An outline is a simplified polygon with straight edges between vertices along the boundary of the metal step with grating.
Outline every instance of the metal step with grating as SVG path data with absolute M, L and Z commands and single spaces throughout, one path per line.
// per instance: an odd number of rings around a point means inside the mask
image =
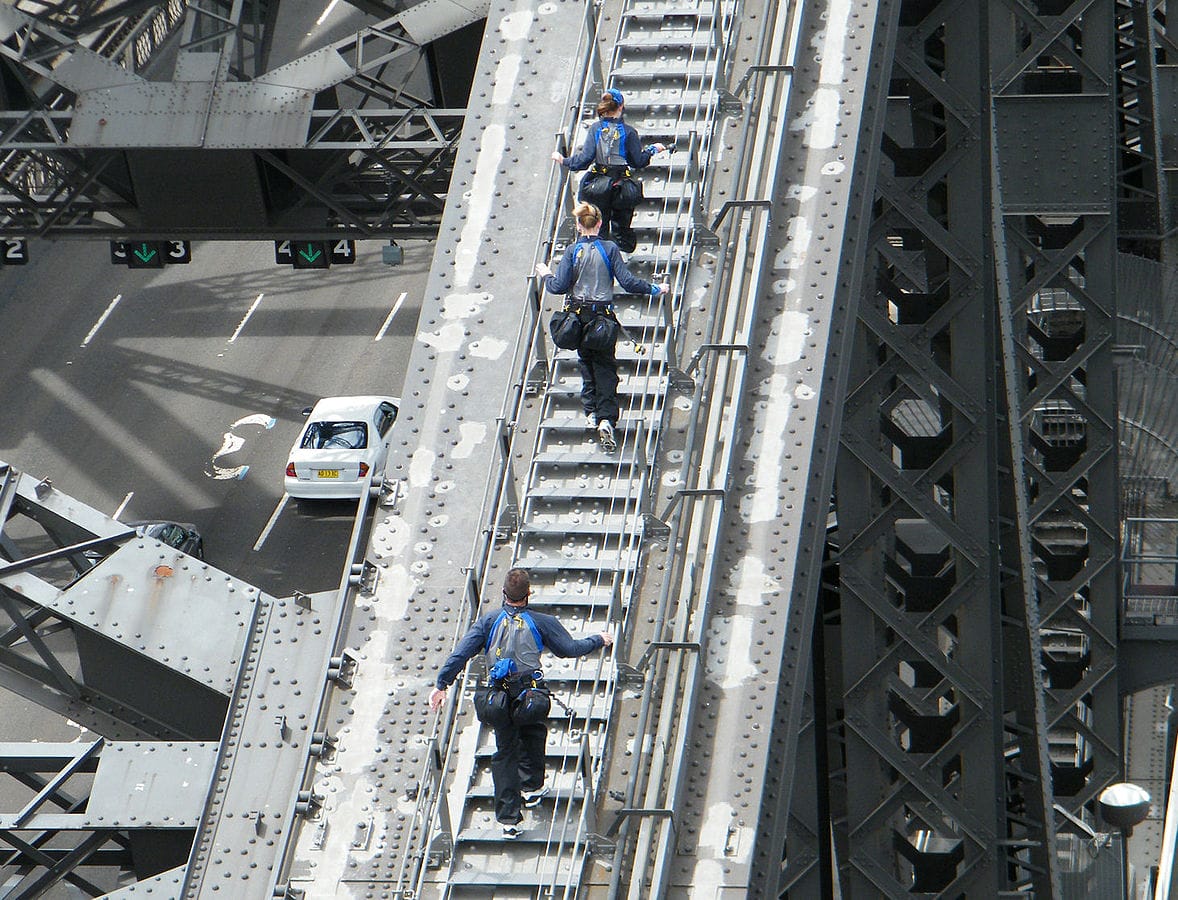
M 736 4 L 630 0 L 621 12 L 607 83 L 626 92 L 627 121 L 639 128 L 643 143 L 659 141 L 672 145 L 642 175 L 650 189 L 633 222 L 639 244 L 626 263 L 632 272 L 650 281 L 672 280 L 672 295 L 665 301 L 625 294 L 614 295 L 618 317 L 645 349 L 640 353 L 628 342 L 618 345 L 620 415 L 616 430 L 617 450 L 604 452 L 580 405 L 581 381 L 576 353 L 560 351 L 549 357 L 544 394 L 537 401 L 539 420 L 529 431 L 535 441 L 519 491 L 518 526 L 513 526 L 512 564 L 529 569 L 535 606 L 558 616 L 575 636 L 626 629 L 642 556 L 643 524 L 671 381 L 669 365 L 682 298 L 685 267 L 692 257 L 698 190 L 690 179 L 709 158 L 724 35 L 733 22 Z M 615 665 L 611 655 L 594 654 L 574 661 L 544 657 L 545 672 L 557 698 L 549 723 L 547 783 L 553 792 L 525 816 L 522 836 L 507 840 L 495 822 L 491 762 L 494 737 L 480 725 L 476 740 L 457 742 L 465 750 L 448 764 L 453 776 L 456 829 L 446 894 L 457 897 L 574 897 L 580 891 L 596 833 L 596 802 L 615 696 Z

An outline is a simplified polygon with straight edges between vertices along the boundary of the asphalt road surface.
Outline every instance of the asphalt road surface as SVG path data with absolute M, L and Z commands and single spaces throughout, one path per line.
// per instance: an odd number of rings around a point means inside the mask
M 284 500 L 282 481 L 288 452 L 302 423 L 302 410 L 322 396 L 377 393 L 400 395 L 432 252 L 432 243 L 405 244 L 405 265 L 392 268 L 381 263 L 380 242 L 359 242 L 354 265 L 302 271 L 276 265 L 271 243 L 195 243 L 191 265 L 136 271 L 111 264 L 107 242 L 31 242 L 29 266 L 0 268 L 0 458 L 102 511 L 125 520 L 161 518 L 194 523 L 204 535 L 206 561 L 273 595 L 333 589 L 339 583 L 355 503 L 295 504 Z

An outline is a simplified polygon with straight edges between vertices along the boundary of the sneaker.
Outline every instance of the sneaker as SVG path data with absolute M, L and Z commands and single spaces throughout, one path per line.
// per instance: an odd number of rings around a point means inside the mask
M 592 430 L 597 427 L 596 417 L 594 413 L 586 412 L 585 415 L 585 424 L 587 429 Z
M 613 453 L 617 448 L 613 426 L 609 421 L 601 421 L 597 427 L 598 439 L 603 451 L 607 453 Z
M 504 824 L 502 830 L 504 840 L 511 840 L 518 839 L 523 833 L 522 829 L 518 823 L 516 824 Z
M 522 800 L 524 808 L 533 808 L 539 805 L 543 799 L 550 794 L 550 787 L 547 785 L 543 785 L 537 789 L 530 791 L 525 791 L 522 795 Z

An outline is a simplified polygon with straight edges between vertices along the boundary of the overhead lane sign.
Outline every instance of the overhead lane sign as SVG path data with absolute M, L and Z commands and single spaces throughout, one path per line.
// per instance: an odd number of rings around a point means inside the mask
M 4 238 L 0 243 L 0 265 L 26 265 L 29 259 L 27 242 L 23 239 L 11 238 Z
M 190 241 L 110 241 L 110 257 L 113 264 L 126 265 L 130 268 L 161 268 L 167 264 L 189 264 L 192 259 Z
M 355 242 L 351 240 L 323 241 L 290 239 L 274 242 L 276 264 L 292 265 L 295 269 L 325 269 L 334 265 L 355 263 Z

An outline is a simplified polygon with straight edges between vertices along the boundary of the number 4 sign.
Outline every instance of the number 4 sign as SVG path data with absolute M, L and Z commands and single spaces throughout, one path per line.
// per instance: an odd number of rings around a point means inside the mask
M 353 264 L 355 261 L 355 242 L 352 240 L 338 240 L 331 243 L 330 258 L 332 264 Z
M 333 264 L 353 264 L 355 260 L 355 240 L 344 239 L 331 241 L 299 240 L 283 240 L 274 242 L 275 252 L 275 263 L 291 265 L 297 269 L 327 269 Z

